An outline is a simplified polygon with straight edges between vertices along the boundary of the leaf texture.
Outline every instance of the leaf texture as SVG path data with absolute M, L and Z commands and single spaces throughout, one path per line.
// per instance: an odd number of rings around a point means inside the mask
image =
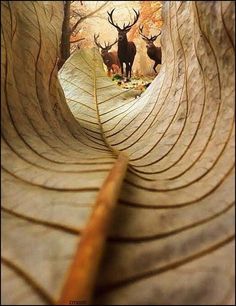
M 59 297 L 69 269 L 73 260 L 81 234 L 87 223 L 92 212 L 100 189 L 116 161 L 119 151 L 129 156 L 129 166 L 116 207 L 105 254 L 98 278 L 93 303 L 103 305 L 129 304 L 168 305 L 210 305 L 233 304 L 234 272 L 233 248 L 234 244 L 234 93 L 234 3 L 230 1 L 203 2 L 179 1 L 165 2 L 163 8 L 164 25 L 162 35 L 163 64 L 158 76 L 140 97 L 137 91 L 118 88 L 104 73 L 101 58 L 95 49 L 77 51 L 68 59 L 57 78 L 57 56 L 63 16 L 63 3 L 58 1 L 1 1 L 2 26 L 1 39 L 2 55 L 1 102 L 2 183 L 3 187 L 2 204 L 2 300 L 4 305 L 55 304 Z

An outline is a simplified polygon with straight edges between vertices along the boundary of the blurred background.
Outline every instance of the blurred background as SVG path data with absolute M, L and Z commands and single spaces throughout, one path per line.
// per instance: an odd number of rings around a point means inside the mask
M 128 40 L 132 40 L 136 45 L 137 51 L 133 67 L 133 76 L 140 77 L 146 76 L 155 77 L 155 74 L 152 68 L 154 63 L 147 55 L 145 43 L 138 33 L 139 24 L 144 26 L 143 31 L 146 35 L 157 35 L 163 24 L 162 15 L 162 5 L 161 1 L 71 1 L 70 10 L 70 28 L 74 28 L 70 38 L 70 49 L 71 53 L 78 48 L 80 49 L 94 47 L 94 34 L 99 34 L 99 42 L 104 46 L 104 41 L 112 43 L 117 37 L 117 29 L 107 22 L 107 17 L 108 19 L 107 11 L 111 11 L 114 7 L 113 21 L 122 27 L 124 23 L 132 22 L 134 15 L 133 8 L 140 11 L 140 16 L 138 21 L 132 28 L 128 34 Z M 160 35 L 155 42 L 155 46 L 160 46 Z M 115 44 L 111 51 L 117 51 L 117 44 Z M 160 71 L 160 65 L 157 66 L 157 71 Z

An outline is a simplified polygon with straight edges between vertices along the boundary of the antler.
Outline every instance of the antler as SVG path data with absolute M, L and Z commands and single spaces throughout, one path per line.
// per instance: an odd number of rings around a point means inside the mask
M 143 26 L 140 25 L 139 28 L 139 34 L 144 38 L 142 39 L 149 40 L 149 38 L 143 34 Z
M 161 35 L 162 31 L 161 33 L 161 30 L 158 31 L 160 31 L 158 35 L 151 36 L 149 39 L 149 37 L 144 35 L 143 32 L 143 26 L 140 25 L 139 28 L 139 33 L 143 38 L 143 39 L 148 41 L 152 41 L 152 42 L 156 40 L 159 35 Z
M 94 41 L 98 48 L 104 49 L 101 45 L 97 40 L 99 36 L 99 34 L 95 35 L 94 33 Z
M 132 24 L 130 24 L 130 21 L 126 27 L 124 23 L 123 30 L 131 29 L 132 26 L 138 21 L 140 14 L 139 10 L 138 12 L 134 9 L 132 10 L 136 13 L 135 14 L 134 20 Z
M 108 18 L 108 22 L 118 29 L 118 30 L 123 31 L 121 30 L 126 30 L 131 29 L 132 26 L 137 22 L 140 15 L 140 14 L 139 10 L 138 12 L 134 9 L 132 10 L 136 13 L 135 14 L 134 20 L 132 24 L 128 23 L 128 25 L 123 24 L 123 29 L 120 28 L 117 23 L 115 24 L 113 20 L 113 13 L 115 9 L 115 8 L 110 12 L 111 13 L 107 12 L 109 16 Z
M 105 48 L 109 48 L 109 49 L 118 42 L 118 39 L 117 39 L 113 42 L 115 43 L 110 44 L 108 41 L 106 45 L 106 41 L 105 43 Z
M 113 20 L 113 17 L 112 16 L 115 9 L 116 8 L 112 9 L 113 10 L 109 13 L 107 10 L 107 14 L 109 15 L 108 20 L 108 22 L 119 30 L 121 30 L 117 23 L 115 24 Z
M 105 43 L 107 42 L 104 42 L 105 46 L 104 47 L 99 43 L 97 39 L 98 39 L 99 35 L 100 34 L 95 35 L 94 33 L 94 41 L 98 48 L 102 48 L 100 49 L 105 50 L 107 49 L 108 50 L 114 45 L 117 43 L 118 39 L 115 40 L 114 43 L 110 44 L 109 42 Z
M 159 32 L 160 30 L 159 34 L 155 35 L 156 36 L 151 36 L 151 40 L 154 41 L 158 38 L 157 37 L 161 35 L 162 31 L 160 29 Z

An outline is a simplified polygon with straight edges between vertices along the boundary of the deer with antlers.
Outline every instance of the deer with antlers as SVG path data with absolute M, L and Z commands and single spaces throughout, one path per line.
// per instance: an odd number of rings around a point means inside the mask
M 118 57 L 120 62 L 122 77 L 124 73 L 123 65 L 125 64 L 126 66 L 126 78 L 130 77 L 131 78 L 132 71 L 132 67 L 136 53 L 136 47 L 133 41 L 128 41 L 127 37 L 127 33 L 131 30 L 132 27 L 138 20 L 140 13 L 136 11 L 133 9 L 135 13 L 135 17 L 132 24 L 130 24 L 130 21 L 126 26 L 124 23 L 123 28 L 119 27 L 117 23 L 114 23 L 113 18 L 113 13 L 115 9 L 114 8 L 111 12 L 107 12 L 109 17 L 108 18 L 108 22 L 116 28 L 118 32 Z
M 99 34 L 97 35 L 94 34 L 94 41 L 97 47 L 101 49 L 101 55 L 103 59 L 104 64 L 107 66 L 108 74 L 108 76 L 111 76 L 111 70 L 113 74 L 118 73 L 120 68 L 120 64 L 117 53 L 116 51 L 109 52 L 109 51 L 112 47 L 114 45 L 117 43 L 117 38 L 114 43 L 110 44 L 109 41 L 107 44 L 105 41 L 104 46 L 104 47 L 98 42 Z
M 147 54 L 149 57 L 151 59 L 155 61 L 153 68 L 153 69 L 157 74 L 156 68 L 158 64 L 161 64 L 162 55 L 161 51 L 161 47 L 158 47 L 154 45 L 154 41 L 156 40 L 159 35 L 161 35 L 161 30 L 160 33 L 157 35 L 151 36 L 149 37 L 144 35 L 143 32 L 143 26 L 139 26 L 139 33 L 144 41 L 146 42 Z

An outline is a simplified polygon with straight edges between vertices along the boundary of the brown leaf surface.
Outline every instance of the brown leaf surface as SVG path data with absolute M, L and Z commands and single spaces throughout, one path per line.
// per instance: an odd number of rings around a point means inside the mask
M 234 272 L 233 244 L 234 232 L 234 91 L 234 2 L 165 2 L 163 9 L 164 24 L 162 34 L 163 64 L 160 73 L 144 93 L 136 99 L 137 91 L 120 89 L 104 73 L 101 59 L 95 49 L 76 51 L 62 69 L 58 80 L 56 66 L 63 11 L 62 2 L 37 1 L 1 1 L 2 30 L 1 34 L 2 54 L 2 105 L 2 221 L 2 301 L 4 305 L 15 304 L 53 304 L 59 299 L 69 268 L 73 261 L 80 235 L 89 220 L 100 189 L 117 159 L 117 152 L 125 152 L 129 157 L 129 166 L 116 208 L 103 263 L 98 277 L 94 300 L 94 304 L 205 305 L 233 304 Z

